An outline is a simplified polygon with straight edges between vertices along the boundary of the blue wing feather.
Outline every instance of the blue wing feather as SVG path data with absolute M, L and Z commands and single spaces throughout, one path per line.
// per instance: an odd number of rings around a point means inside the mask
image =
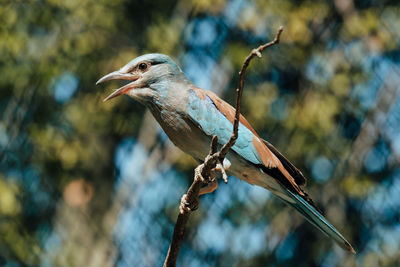
M 196 122 L 208 136 L 218 135 L 219 144 L 225 144 L 229 139 L 231 135 L 233 127 L 232 123 L 217 109 L 213 102 L 208 96 L 204 99 L 199 98 L 194 91 L 189 91 L 189 99 L 187 108 L 187 112 L 192 119 L 192 120 Z M 255 164 L 262 164 L 262 163 L 253 144 L 253 140 L 254 134 L 241 123 L 239 123 L 239 134 L 236 143 L 231 149 L 247 160 Z

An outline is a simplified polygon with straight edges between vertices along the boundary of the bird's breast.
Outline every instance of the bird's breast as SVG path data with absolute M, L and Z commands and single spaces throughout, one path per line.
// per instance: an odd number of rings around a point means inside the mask
M 205 135 L 198 126 L 194 124 L 187 113 L 187 109 L 185 104 L 187 101 L 184 96 L 175 96 L 168 99 L 164 98 L 154 102 L 149 108 L 155 118 L 173 143 L 182 150 L 187 153 L 198 159 L 203 159 L 207 154 L 210 141 L 208 136 Z

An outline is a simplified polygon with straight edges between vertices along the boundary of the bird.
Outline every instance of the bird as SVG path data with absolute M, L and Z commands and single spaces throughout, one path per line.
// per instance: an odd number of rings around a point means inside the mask
M 96 84 L 112 80 L 127 80 L 129 83 L 117 89 L 103 100 L 104 102 L 121 95 L 127 95 L 147 107 L 172 142 L 184 152 L 190 155 L 200 162 L 208 155 L 212 137 L 216 135 L 221 146 L 227 142 L 232 132 L 235 114 L 234 108 L 211 91 L 201 89 L 191 82 L 178 65 L 167 55 L 156 53 L 142 55 L 133 59 L 121 68 L 106 75 L 99 79 Z M 306 183 L 306 179 L 300 170 L 296 167 L 271 144 L 260 137 L 244 117 L 240 114 L 238 137 L 234 145 L 227 154 L 222 167 L 230 174 L 250 184 L 265 188 L 303 215 L 309 222 L 332 239 L 342 248 L 354 254 L 356 253 L 353 247 L 333 225 L 323 216 L 310 197 L 302 188 Z M 201 189 L 201 194 L 214 191 L 218 185 L 214 182 Z

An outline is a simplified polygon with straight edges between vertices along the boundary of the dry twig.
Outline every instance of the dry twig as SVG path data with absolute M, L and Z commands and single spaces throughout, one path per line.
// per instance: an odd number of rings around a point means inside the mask
M 211 181 L 211 172 L 217 165 L 222 163 L 229 150 L 235 143 L 238 137 L 239 120 L 240 116 L 241 100 L 244 84 L 244 75 L 249 64 L 254 56 L 262 57 L 261 52 L 265 49 L 279 43 L 281 34 L 284 28 L 281 25 L 273 41 L 260 46 L 252 51 L 246 58 L 239 73 L 239 86 L 237 89 L 237 97 L 235 117 L 233 131 L 231 136 L 227 143 L 217 152 L 218 142 L 218 137 L 214 135 L 210 147 L 210 152 L 206 157 L 203 164 L 200 164 L 195 170 L 195 175 L 193 183 L 189 188 L 186 194 L 186 198 L 187 206 L 193 206 L 193 204 L 197 205 L 200 188 L 205 184 Z M 178 216 L 170 246 L 164 263 L 164 267 L 175 266 L 181 244 L 183 240 L 185 227 L 190 215 L 190 211 L 195 210 L 193 208 L 183 209 Z

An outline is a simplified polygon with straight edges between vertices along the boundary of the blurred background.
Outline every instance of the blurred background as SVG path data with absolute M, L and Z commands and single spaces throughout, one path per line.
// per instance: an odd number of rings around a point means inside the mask
M 355 0 L 314 1 L 266 0 L 162 0 L 143 1 L 71 0 L 3 1 L 0 7 L 0 224 L 0 266 L 161 266 L 167 251 L 178 212 L 179 199 L 193 179 L 194 160 L 174 147 L 146 109 L 126 96 L 105 103 L 101 100 L 122 84 L 115 82 L 95 87 L 95 82 L 104 75 L 121 67 L 136 56 L 151 52 L 165 53 L 173 57 L 196 85 L 214 91 L 230 103 L 234 104 L 239 70 L 244 59 L 251 49 L 272 39 L 280 25 L 284 26 L 280 44 L 265 51 L 262 59 L 254 58 L 247 72 L 242 112 L 261 136 L 275 145 L 308 177 L 307 190 L 330 221 L 348 238 L 359 253 L 355 256 L 343 251 L 294 211 L 265 190 L 252 186 L 233 177 L 211 194 L 201 197 L 200 209 L 191 216 L 186 237 L 178 259 L 179 266 L 400 266 L 400 5 L 399 1 Z

